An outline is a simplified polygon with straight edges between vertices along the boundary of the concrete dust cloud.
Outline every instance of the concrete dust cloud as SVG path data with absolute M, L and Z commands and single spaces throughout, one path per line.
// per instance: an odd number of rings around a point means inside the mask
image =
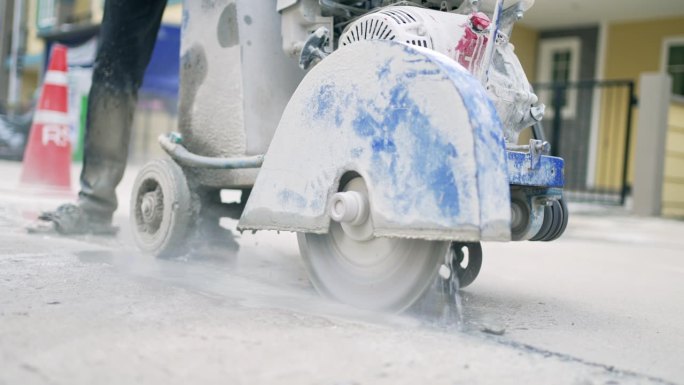
M 235 238 L 239 248 L 226 247 L 208 244 L 200 239 L 194 240 L 195 247 L 184 255 L 170 259 L 157 259 L 141 253 L 134 247 L 130 234 L 130 225 L 122 223 L 120 237 L 123 246 L 122 250 L 88 251 L 78 253 L 79 260 L 85 263 L 109 263 L 119 272 L 126 275 L 163 282 L 219 300 L 257 308 L 276 308 L 307 313 L 354 319 L 365 322 L 372 322 L 422 325 L 430 329 L 435 328 L 450 331 L 459 331 L 462 320 L 461 301 L 457 291 L 445 294 L 441 278 L 437 277 L 424 297 L 404 313 L 399 315 L 373 312 L 358 309 L 329 300 L 317 293 L 310 283 L 299 256 L 295 233 L 262 232 L 241 234 L 235 230 L 236 221 L 224 218 L 220 222 L 227 236 Z M 223 193 L 223 201 L 230 201 L 230 193 Z

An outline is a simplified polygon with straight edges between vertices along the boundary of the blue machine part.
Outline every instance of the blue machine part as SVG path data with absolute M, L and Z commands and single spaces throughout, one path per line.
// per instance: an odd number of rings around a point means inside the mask
M 368 191 L 374 235 L 439 240 L 510 240 L 510 210 L 500 209 L 511 205 L 505 147 L 500 120 L 484 88 L 473 76 L 457 63 L 434 51 L 387 41 L 367 41 L 341 48 L 322 61 L 304 79 L 287 106 L 262 166 L 238 227 L 244 230 L 276 230 L 327 233 L 330 222 L 328 213 L 330 198 L 337 191 L 344 175 L 351 172 L 364 178 Z
M 507 151 L 509 183 L 512 185 L 533 186 L 539 187 L 560 188 L 564 187 L 564 162 L 563 158 L 541 155 L 538 162 L 532 162 L 532 155 L 529 153 Z M 537 163 L 533 168 L 533 163 Z

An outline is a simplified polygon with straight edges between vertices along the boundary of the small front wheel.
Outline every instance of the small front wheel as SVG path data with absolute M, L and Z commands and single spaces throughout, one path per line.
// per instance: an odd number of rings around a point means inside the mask
M 451 266 L 453 271 L 455 272 L 459 282 L 459 288 L 463 288 L 473 283 L 480 271 L 482 263 L 482 250 L 480 242 L 452 242 L 449 251 L 451 255 Z
M 168 160 L 156 160 L 146 164 L 141 170 L 136 178 L 132 193 L 130 219 L 132 223 L 132 231 L 136 244 L 141 250 L 154 256 L 167 258 L 181 255 L 187 251 L 187 239 L 195 224 L 195 213 L 193 209 L 192 196 L 185 176 L 182 169 L 175 162 Z

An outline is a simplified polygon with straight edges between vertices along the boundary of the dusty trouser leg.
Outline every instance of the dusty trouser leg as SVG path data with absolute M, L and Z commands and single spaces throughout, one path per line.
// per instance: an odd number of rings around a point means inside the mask
M 118 205 L 115 190 L 123 175 L 126 165 L 132 120 L 137 100 L 137 91 L 142 82 L 143 75 L 151 56 L 166 0 L 106 0 L 99 47 L 93 73 L 92 86 L 89 97 L 83 168 L 80 179 L 81 187 L 78 204 L 91 219 L 105 222 L 109 222 Z

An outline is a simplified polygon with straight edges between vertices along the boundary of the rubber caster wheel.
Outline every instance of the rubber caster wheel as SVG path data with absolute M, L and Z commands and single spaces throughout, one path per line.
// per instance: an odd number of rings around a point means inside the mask
M 549 232 L 551 231 L 555 215 L 556 217 L 555 211 L 557 211 L 557 208 L 553 208 L 555 204 L 551 206 L 544 206 L 544 215 L 542 224 L 539 230 L 535 236 L 530 239 L 530 241 L 543 241 Z
M 548 235 L 546 241 L 552 241 L 558 239 L 564 232 L 567 227 L 569 216 L 567 205 L 563 199 L 559 199 L 558 201 L 554 203 L 554 206 L 557 206 L 558 212 L 559 212 L 557 222 L 556 230 Z
M 352 224 L 332 221 L 327 234 L 298 233 L 298 239 L 300 251 L 310 279 L 316 289 L 326 297 L 360 308 L 376 311 L 399 312 L 407 308 L 420 298 L 435 279 L 438 269 L 447 252 L 449 243 L 411 239 L 387 238 L 377 238 L 372 236 L 372 226 L 368 222 Z M 360 193 L 367 203 L 367 191 L 363 179 L 358 177 L 349 181 L 342 191 L 354 191 Z
M 459 284 L 459 288 L 463 288 L 472 284 L 477 277 L 480 271 L 482 263 L 482 250 L 480 242 L 452 242 L 449 251 L 451 255 L 451 268 L 456 274 Z
M 552 241 L 558 239 L 564 232 L 568 224 L 569 214 L 567 206 L 563 199 L 559 199 L 558 201 L 554 201 L 552 205 L 545 207 L 543 224 L 538 232 L 534 237 L 529 240 L 533 241 Z
M 187 250 L 187 240 L 194 227 L 195 219 L 192 202 L 192 195 L 185 176 L 181 168 L 175 162 L 168 160 L 156 160 L 146 164 L 141 170 L 135 179 L 131 200 L 131 211 L 130 215 L 134 238 L 137 245 L 143 252 L 162 258 L 169 258 L 184 254 Z

